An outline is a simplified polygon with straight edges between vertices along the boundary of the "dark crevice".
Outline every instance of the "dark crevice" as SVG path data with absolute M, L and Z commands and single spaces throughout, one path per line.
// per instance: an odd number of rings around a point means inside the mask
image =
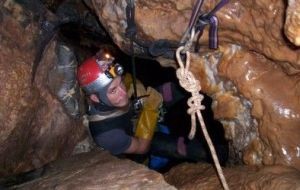
M 136 66 L 137 78 L 146 86 L 151 86 L 156 88 L 165 83 L 170 82 L 176 86 L 177 93 L 180 94 L 180 99 L 167 108 L 167 112 L 163 124 L 169 127 L 170 131 L 170 136 L 177 138 L 181 136 L 185 138 L 187 142 L 197 145 L 198 142 L 205 147 L 206 154 L 210 154 L 199 125 L 197 125 L 197 133 L 194 140 L 192 141 L 187 140 L 187 138 L 191 124 L 190 117 L 187 113 L 187 100 L 191 95 L 181 88 L 176 77 L 175 69 L 170 67 L 163 67 L 157 62 L 153 60 L 147 59 L 136 58 Z M 131 72 L 131 57 L 120 50 L 113 42 L 109 35 L 104 31 L 96 29 L 103 28 L 100 22 L 98 27 L 95 29 L 87 27 L 83 27 L 82 22 L 80 25 L 77 23 L 69 23 L 60 26 L 60 40 L 68 42 L 71 46 L 75 47 L 79 62 L 84 60 L 85 58 L 94 54 L 102 47 L 105 46 L 110 48 L 112 53 L 116 58 L 117 62 L 121 63 L 127 72 Z M 211 107 L 212 100 L 209 96 L 205 95 L 203 102 L 206 108 L 202 113 L 209 133 L 216 146 L 223 146 L 227 151 L 228 143 L 224 137 L 224 130 L 220 122 L 214 120 L 213 114 Z M 40 177 L 43 173 L 44 169 L 38 169 L 8 178 L 2 180 L 1 182 L 5 187 L 18 184 Z M 174 166 L 180 163 L 188 161 L 192 162 L 201 161 L 211 162 L 211 159 L 203 160 L 199 160 L 192 158 L 188 158 L 184 159 L 180 158 L 171 158 L 169 164 L 157 171 L 164 173 Z M 89 26 L 90 22 L 95 22 L 94 18 L 86 21 L 85 26 Z M 199 147 L 192 147 L 191 151 L 197 152 Z M 53 11 L 58 5 L 54 4 Z M 92 12 L 90 16 L 96 17 Z M 223 154 L 229 154 L 227 152 Z

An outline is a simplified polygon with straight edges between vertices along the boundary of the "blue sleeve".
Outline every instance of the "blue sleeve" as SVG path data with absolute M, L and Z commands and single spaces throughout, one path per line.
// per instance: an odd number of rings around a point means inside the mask
M 94 135 L 94 139 L 97 145 L 98 145 L 106 150 L 108 150 L 111 154 L 116 155 L 123 153 L 130 147 L 131 141 L 132 141 L 131 136 L 127 135 L 124 130 L 118 129 L 113 129 L 108 131 L 107 131 L 95 136 Z

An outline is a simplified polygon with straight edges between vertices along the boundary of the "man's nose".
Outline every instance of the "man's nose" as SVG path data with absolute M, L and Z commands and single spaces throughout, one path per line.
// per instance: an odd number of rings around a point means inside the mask
M 126 92 L 125 88 L 122 88 L 122 86 L 119 86 L 118 89 L 119 95 L 126 95 L 127 92 Z

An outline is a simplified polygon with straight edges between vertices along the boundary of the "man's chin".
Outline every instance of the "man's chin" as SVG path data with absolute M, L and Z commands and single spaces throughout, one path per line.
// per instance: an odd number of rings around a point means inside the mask
M 125 102 L 121 102 L 117 107 L 122 108 L 127 107 L 129 103 L 129 101 L 123 101 Z

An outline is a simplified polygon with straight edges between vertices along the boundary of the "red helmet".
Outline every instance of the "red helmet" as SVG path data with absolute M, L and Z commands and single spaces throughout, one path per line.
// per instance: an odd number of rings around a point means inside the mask
M 100 97 L 105 98 L 106 98 L 106 92 L 109 85 L 113 80 L 114 78 L 123 74 L 123 67 L 117 63 L 114 63 L 114 57 L 113 57 L 109 54 L 102 51 L 100 51 L 97 55 L 87 59 L 78 67 L 77 74 L 77 79 L 79 83 L 79 84 L 84 90 L 87 94 L 98 93 L 100 93 Z

